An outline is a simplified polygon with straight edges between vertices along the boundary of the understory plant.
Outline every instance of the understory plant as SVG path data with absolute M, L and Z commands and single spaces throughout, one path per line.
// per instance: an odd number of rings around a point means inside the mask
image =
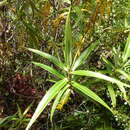
M 129 60 L 130 54 L 130 34 L 127 39 L 127 41 L 124 49 L 123 52 L 122 52 L 120 48 L 116 49 L 117 48 L 113 47 L 112 55 L 113 59 L 112 61 L 114 62 L 109 61 L 104 55 L 102 58 L 106 65 L 106 72 L 110 75 L 114 76 L 115 75 L 119 77 L 119 78 L 128 82 L 130 81 L 130 58 Z M 113 108 L 114 107 L 116 107 L 116 96 L 114 88 L 115 88 L 114 85 L 109 83 L 110 84 L 107 84 L 108 89 L 111 99 Z M 122 88 L 122 90 L 123 94 L 122 92 L 125 101 L 129 104 L 130 104 L 130 103 L 126 95 L 127 92 L 126 92 L 124 88 Z
M 123 87 L 130 87 L 130 85 L 126 84 L 119 80 L 108 76 L 101 73 L 88 70 L 80 70 L 80 67 L 83 65 L 90 55 L 92 51 L 94 51 L 98 46 L 100 42 L 101 41 L 96 41 L 96 42 L 92 44 L 86 49 L 78 56 L 77 51 L 75 51 L 73 43 L 71 27 L 70 22 L 70 9 L 67 15 L 65 27 L 64 48 L 63 49 L 64 60 L 61 55 L 61 59 L 57 58 L 56 57 L 44 52 L 35 49 L 29 48 L 27 49 L 30 51 L 43 57 L 44 58 L 48 59 L 48 60 L 59 68 L 58 70 L 50 66 L 41 63 L 35 62 L 31 62 L 35 65 L 40 67 L 54 75 L 59 79 L 53 86 L 49 88 L 49 89 L 39 103 L 27 127 L 26 126 L 26 130 L 29 130 L 32 125 L 43 111 L 50 102 L 54 99 L 54 101 L 51 110 L 50 117 L 51 123 L 52 121 L 53 115 L 58 106 L 62 104 L 61 108 L 65 104 L 69 98 L 70 95 L 76 91 L 80 93 L 78 94 L 82 94 L 89 97 L 95 101 L 99 103 L 105 107 L 114 114 L 114 111 L 107 105 L 108 104 L 94 92 L 86 86 L 85 86 L 81 84 L 83 82 L 82 81 L 78 79 L 82 77 L 81 76 L 96 78 L 107 81 L 113 84 L 116 84 L 122 93 L 125 93 L 125 88 Z M 126 94 L 123 95 L 126 96 Z
M 17 128 L 18 129 L 21 125 L 22 123 L 22 125 L 26 123 L 26 121 L 27 123 L 29 119 L 26 117 L 26 115 L 29 111 L 30 110 L 32 105 L 34 102 L 33 102 L 30 104 L 29 105 L 25 110 L 23 113 L 19 105 L 17 103 L 17 109 L 18 109 L 16 113 L 14 115 L 5 117 L 6 118 L 0 118 L 0 127 L 1 129 L 4 128 L 12 130 L 10 129 L 16 129 Z

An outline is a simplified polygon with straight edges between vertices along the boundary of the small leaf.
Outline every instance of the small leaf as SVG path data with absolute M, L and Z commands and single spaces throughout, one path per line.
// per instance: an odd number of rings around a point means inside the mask
M 55 83 L 47 92 L 38 105 L 36 109 L 34 114 L 33 115 L 29 123 L 26 128 L 26 130 L 29 130 L 32 125 L 36 120 L 48 104 L 57 94 L 57 92 L 58 94 L 60 90 L 66 85 L 67 81 L 67 79 L 62 79 L 64 80 L 61 80 Z
M 55 110 L 59 102 L 61 97 L 68 87 L 67 86 L 65 87 L 61 90 L 60 91 L 55 99 L 55 100 L 51 109 L 50 119 L 52 123 L 52 118 Z
M 59 103 L 57 106 L 57 109 L 61 110 L 63 108 L 64 104 L 66 104 L 68 101 L 71 93 L 71 89 L 67 89 L 65 93 L 63 94 Z
M 110 68 L 115 69 L 114 65 L 104 57 L 102 57 L 103 60 Z
M 118 72 L 128 79 L 130 82 L 130 75 L 128 74 L 124 71 L 120 69 L 116 69 L 116 72 Z
M 120 90 L 123 94 L 124 100 L 126 100 L 128 103 L 128 99 L 126 95 L 126 91 L 122 84 L 121 84 L 119 85 L 118 85 Z
M 91 53 L 98 45 L 100 43 L 98 40 L 97 42 L 92 44 L 82 53 L 81 54 L 74 64 L 74 67 L 73 65 L 72 70 L 74 70 L 85 62 L 85 61 Z
M 111 98 L 113 108 L 114 107 L 116 107 L 116 96 L 113 88 L 111 84 L 109 84 L 107 85 L 109 93 Z
M 21 109 L 19 105 L 17 103 L 18 113 L 19 118 L 22 118 L 23 117 Z
M 53 68 L 41 63 L 36 62 L 32 62 L 34 65 L 35 63 L 35 65 L 40 67 L 53 74 L 62 79 L 65 77 L 56 70 L 54 69 Z
M 28 48 L 28 50 L 37 54 L 47 59 L 54 64 L 61 68 L 61 69 L 65 69 L 65 68 L 64 64 L 55 57 L 47 53 L 34 49 Z
M 82 85 L 77 83 L 78 82 L 72 81 L 72 85 L 73 87 L 81 92 L 87 96 L 88 96 L 94 100 L 98 102 L 109 110 L 113 113 L 113 112 L 109 106 L 96 94 L 92 91 L 86 87 Z
M 129 34 L 127 41 L 127 43 L 126 43 L 124 51 L 122 56 L 123 60 L 123 62 L 126 62 L 127 60 L 130 56 L 130 36 Z

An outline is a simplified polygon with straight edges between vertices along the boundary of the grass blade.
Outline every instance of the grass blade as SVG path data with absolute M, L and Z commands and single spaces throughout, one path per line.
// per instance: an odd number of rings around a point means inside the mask
M 130 75 L 128 74 L 124 71 L 120 69 L 116 69 L 116 72 L 118 72 L 128 79 L 130 82 Z
M 71 54 L 72 50 L 72 34 L 70 22 L 70 9 L 69 12 L 67 16 L 65 28 L 65 42 L 64 40 L 65 44 L 65 60 L 67 67 L 70 67 L 72 62 L 72 52 Z
M 87 87 L 77 83 L 73 81 L 72 80 L 72 85 L 73 87 L 81 92 L 87 96 L 88 96 L 94 100 L 98 102 L 109 110 L 113 113 L 113 112 L 109 106 L 95 93 L 89 89 Z
M 63 94 L 66 90 L 68 87 L 67 86 L 65 87 L 61 90 L 60 91 L 57 96 L 55 100 L 51 109 L 50 119 L 52 123 L 52 118 L 55 110 L 57 106 L 58 105 L 61 98 Z
M 11 122 L 14 117 L 15 119 L 16 115 L 14 114 L 13 116 L 9 116 L 2 118 L 0 118 L 0 127 L 7 126 L 8 122 Z
M 113 69 L 115 69 L 114 65 L 108 60 L 104 57 L 102 57 L 102 60 L 105 62 L 107 66 Z
M 130 58 L 130 36 L 129 34 L 127 41 L 127 43 L 126 43 L 124 51 L 122 56 L 123 60 L 123 62 L 126 62 L 128 58 L 129 56 Z
M 62 69 L 66 69 L 65 68 L 64 64 L 55 57 L 49 54 L 35 49 L 29 48 L 28 49 L 28 50 L 41 56 L 47 59 L 51 62 L 56 65 Z
M 122 86 L 124 85 L 118 85 L 120 90 L 123 94 L 124 100 L 126 100 L 127 103 L 128 101 L 128 99 L 126 95 L 126 91 L 124 87 Z
M 33 64 L 42 68 L 51 73 L 55 75 L 61 79 L 62 79 L 65 77 L 61 74 L 56 70 L 51 67 L 41 63 L 36 62 L 32 62 Z
M 112 78 L 103 74 L 100 73 L 87 70 L 78 70 L 73 72 L 72 73 L 72 74 L 84 76 L 93 77 L 108 81 L 112 83 L 116 83 L 119 87 L 119 85 L 125 86 L 130 88 L 130 85 L 124 83 L 114 78 Z
M 35 112 L 32 117 L 29 123 L 26 128 L 26 130 L 29 130 L 32 125 L 36 120 L 45 108 L 47 105 L 57 94 L 66 84 L 67 83 L 67 79 L 62 79 L 64 80 L 61 80 L 54 84 L 47 92 L 38 105 L 35 111 Z
M 98 45 L 100 43 L 98 40 L 97 42 L 90 45 L 79 57 L 74 64 L 72 68 L 73 71 L 78 67 L 83 64 L 88 57 L 91 53 Z
M 116 97 L 115 92 L 111 84 L 108 84 L 107 86 L 111 99 L 113 108 L 114 107 L 116 107 Z

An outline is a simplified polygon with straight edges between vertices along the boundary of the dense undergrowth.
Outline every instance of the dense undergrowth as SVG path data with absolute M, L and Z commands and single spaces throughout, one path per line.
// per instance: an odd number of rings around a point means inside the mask
M 0 2 L 0 129 L 5 130 L 23 130 L 29 128 L 33 130 L 83 130 L 130 130 L 130 55 L 130 36 L 129 32 L 130 24 L 130 5 L 128 0 L 25 0 L 27 1 L 21 0 L 4 0 Z

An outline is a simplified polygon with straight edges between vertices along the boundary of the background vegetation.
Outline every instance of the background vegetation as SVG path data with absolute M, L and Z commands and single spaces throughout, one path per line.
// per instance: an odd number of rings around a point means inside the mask
M 53 56 L 54 56 L 63 61 L 64 54 L 62 50 L 64 50 L 65 46 L 64 42 L 67 35 L 65 32 L 67 18 L 70 7 L 71 7 L 70 14 L 70 26 L 72 33 L 73 52 L 78 58 L 87 48 L 91 52 L 80 69 L 85 69 L 107 75 L 124 83 L 130 85 L 130 61 L 129 59 L 130 55 L 129 51 L 130 41 L 129 31 L 130 27 L 130 4 L 128 0 L 25 0 L 4 0 L 0 2 L 0 125 L 1 129 L 18 130 L 25 129 L 40 101 L 47 91 L 57 80 L 57 78 L 45 70 L 32 64 L 32 61 L 36 61 L 48 65 L 58 71 L 60 70 L 54 64 L 43 58 L 29 51 L 27 48 L 33 48 L 48 53 Z M 61 104 L 57 106 L 56 110 L 53 117 L 53 122 L 50 122 L 50 113 L 52 102 L 48 103 L 47 107 L 32 126 L 31 129 L 38 130 L 50 129 L 63 130 L 83 129 L 84 130 L 130 130 L 130 108 L 129 104 L 130 94 L 130 88 L 124 86 L 121 92 L 116 84 L 112 84 L 100 79 L 91 77 L 84 77 L 78 76 L 78 80 L 82 85 L 86 86 L 94 92 L 111 107 L 111 109 L 115 111 L 114 115 L 108 110 L 90 98 L 83 95 L 77 91 L 71 93 L 70 97 L 64 102 L 60 102 Z M 96 44 L 98 40 L 98 44 L 92 49 L 89 47 Z

